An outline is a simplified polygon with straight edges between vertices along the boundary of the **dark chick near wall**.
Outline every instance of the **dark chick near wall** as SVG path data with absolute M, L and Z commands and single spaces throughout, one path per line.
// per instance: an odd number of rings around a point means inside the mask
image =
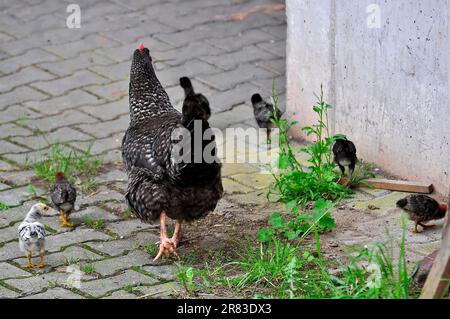
M 144 222 L 160 221 L 160 244 L 159 251 L 155 259 L 175 253 L 181 237 L 180 233 L 182 221 L 188 221 L 203 217 L 214 210 L 223 193 L 221 178 L 221 165 L 217 159 L 214 136 L 209 140 L 194 140 L 194 123 L 196 119 L 204 133 L 210 126 L 203 116 L 199 116 L 195 107 L 184 115 L 173 108 L 166 92 L 157 78 L 152 65 L 152 59 L 148 49 L 141 45 L 134 52 L 131 68 L 129 89 L 130 123 L 122 142 L 122 157 L 129 181 L 125 197 L 131 210 Z M 172 238 L 168 237 L 165 223 L 166 217 L 177 220 Z M 208 145 L 209 158 L 205 158 L 203 152 Z M 190 132 L 180 139 L 177 132 Z M 185 121 L 184 118 L 190 118 L 194 121 Z
M 345 138 L 336 140 L 332 148 L 335 163 L 338 165 L 343 175 L 345 175 L 345 167 L 348 167 L 349 175 L 349 181 L 351 180 L 355 167 L 357 160 L 356 152 L 356 148 L 353 142 Z
M 262 99 L 261 94 L 253 94 L 251 98 L 255 119 L 259 127 L 267 129 L 267 141 L 270 141 L 271 130 L 274 126 L 273 121 L 275 118 L 280 119 L 282 115 L 282 113 L 279 109 L 275 109 L 273 104 Z

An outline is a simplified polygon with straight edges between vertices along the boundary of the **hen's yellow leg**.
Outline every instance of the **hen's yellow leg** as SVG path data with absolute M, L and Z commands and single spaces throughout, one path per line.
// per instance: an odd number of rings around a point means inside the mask
M 72 225 L 69 221 L 69 218 L 61 209 L 60 213 L 61 225 L 59 226 L 64 227 L 70 227 L 68 228 L 72 227 Z
M 36 265 L 36 268 L 42 268 L 46 267 L 45 263 L 44 262 L 44 257 L 45 253 L 43 249 L 41 252 L 40 250 L 40 261 L 38 265 Z
M 33 265 L 31 261 L 32 256 L 31 253 L 27 253 L 27 257 L 28 261 L 27 265 L 26 265 L 22 267 L 27 269 L 29 268 L 33 268 Z

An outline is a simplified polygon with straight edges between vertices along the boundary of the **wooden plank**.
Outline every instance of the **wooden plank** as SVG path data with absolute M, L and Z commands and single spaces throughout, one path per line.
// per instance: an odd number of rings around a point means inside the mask
M 377 178 L 370 178 L 363 180 L 372 186 L 377 189 L 383 189 L 397 191 L 416 193 L 420 193 L 429 194 L 433 192 L 434 188 L 432 184 L 423 183 L 417 182 L 406 181 L 396 180 L 392 180 Z M 367 185 L 361 184 L 356 184 L 351 187 L 367 187 Z
M 448 289 L 450 282 L 450 230 L 448 222 L 444 231 L 444 235 L 439 252 L 432 267 L 428 276 L 421 294 L 421 299 L 430 299 L 443 298 Z

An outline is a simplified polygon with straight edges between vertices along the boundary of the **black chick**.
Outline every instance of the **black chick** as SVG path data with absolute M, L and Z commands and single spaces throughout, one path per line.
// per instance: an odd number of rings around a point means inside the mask
M 334 144 L 332 149 L 334 156 L 334 161 L 339 167 L 343 176 L 345 173 L 345 167 L 348 167 L 349 171 L 349 180 L 351 180 L 355 167 L 357 160 L 356 152 L 356 148 L 353 142 L 346 139 L 340 139 L 336 140 Z
M 271 129 L 275 126 L 272 121 L 275 119 L 274 108 L 273 104 L 269 102 L 263 100 L 260 94 L 253 94 L 251 98 L 251 102 L 252 102 L 255 119 L 259 127 L 267 129 L 267 141 L 271 141 L 270 140 Z M 282 113 L 277 107 L 276 111 L 276 115 L 277 119 L 281 118 Z
M 183 103 L 182 114 L 182 118 L 181 122 L 183 126 L 187 126 L 189 123 L 195 119 L 199 119 L 207 121 L 211 117 L 211 112 L 209 102 L 205 96 L 199 93 L 195 93 L 191 82 L 188 77 L 181 77 L 179 80 L 181 86 L 184 90 L 185 94 L 185 98 Z
M 61 227 L 72 227 L 72 225 L 69 221 L 69 216 L 73 210 L 76 199 L 76 190 L 72 184 L 68 181 L 63 172 L 56 172 L 56 180 L 55 184 L 51 186 L 50 191 L 50 197 L 55 209 L 56 209 L 60 212 Z
M 447 204 L 440 204 L 435 200 L 427 195 L 417 194 L 413 194 L 407 196 L 404 198 L 397 201 L 396 206 L 401 209 L 405 211 L 408 215 L 410 220 L 415 221 L 414 233 L 418 233 L 417 226 L 419 225 L 423 227 L 424 229 L 432 227 L 435 225 L 425 225 L 422 223 L 443 218 L 444 218 L 447 210 L 448 209 Z

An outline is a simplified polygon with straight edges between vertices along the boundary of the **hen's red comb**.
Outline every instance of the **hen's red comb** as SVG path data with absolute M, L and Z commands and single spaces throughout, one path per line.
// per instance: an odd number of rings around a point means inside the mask
M 141 43 L 138 47 L 139 50 L 142 51 L 143 51 L 145 47 L 143 43 Z

